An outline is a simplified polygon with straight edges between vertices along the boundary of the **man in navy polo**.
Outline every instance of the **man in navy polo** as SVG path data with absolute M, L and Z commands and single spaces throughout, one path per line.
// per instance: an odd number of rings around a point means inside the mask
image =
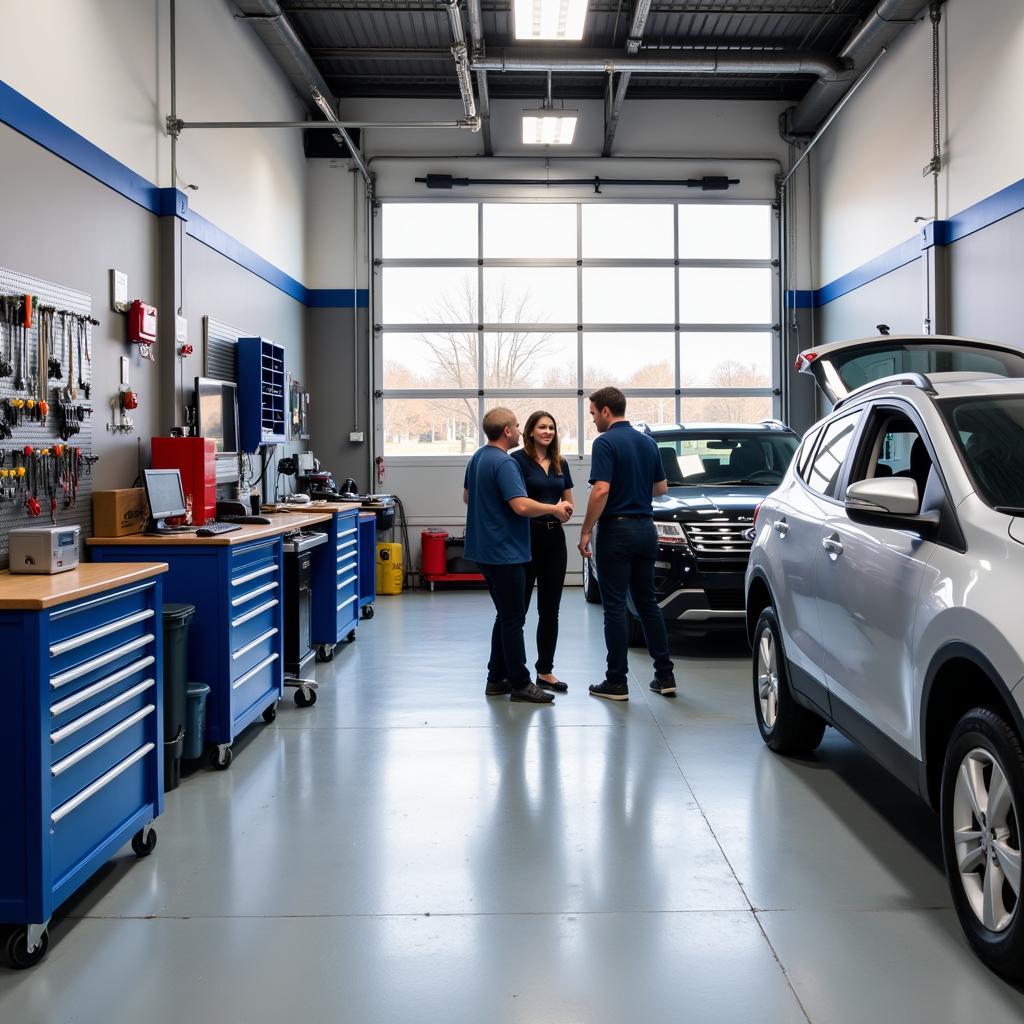
M 565 500 L 550 506 L 528 498 L 521 470 L 507 452 L 520 443 L 520 428 L 515 412 L 502 406 L 487 412 L 482 423 L 487 443 L 472 456 L 464 478 L 464 500 L 467 505 L 465 557 L 477 564 L 486 581 L 496 611 L 485 692 L 489 696 L 510 694 L 510 700 L 542 704 L 553 702 L 553 695 L 536 685 L 527 666 L 523 630 L 526 616 L 525 571 L 531 557 L 529 518 L 551 515 L 566 523 L 574 510 Z
M 633 428 L 625 418 L 626 397 L 618 388 L 605 387 L 590 395 L 590 413 L 599 433 L 593 444 L 590 480 L 592 489 L 578 547 L 583 558 L 595 557 L 591 549 L 591 535 L 596 524 L 600 524 L 596 541 L 596 564 L 603 607 L 607 665 L 605 681 L 589 687 L 591 695 L 612 700 L 628 701 L 627 668 L 628 634 L 626 600 L 628 590 L 643 627 L 646 643 L 654 662 L 655 676 L 649 687 L 664 696 L 675 696 L 676 688 L 665 624 L 655 596 L 654 569 L 658 546 L 651 499 L 667 492 L 667 483 L 657 446 L 651 437 Z

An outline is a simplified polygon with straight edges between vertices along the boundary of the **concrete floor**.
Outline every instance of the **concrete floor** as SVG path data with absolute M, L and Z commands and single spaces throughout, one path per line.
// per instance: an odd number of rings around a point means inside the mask
M 550 708 L 482 696 L 491 605 L 479 591 L 382 598 L 356 643 L 316 670 L 323 685 L 316 708 L 300 711 L 287 698 L 274 725 L 249 729 L 228 772 L 201 769 L 168 796 L 155 855 L 139 863 L 125 850 L 54 920 L 48 959 L 31 973 L 0 970 L 0 1020 L 14 1022 L 403 1022 L 674 1022 L 727 1024 L 1012 1021 L 1024 1019 L 1024 996 L 982 968 L 964 943 L 948 898 L 932 812 L 831 731 L 812 761 L 784 761 L 764 749 L 753 725 L 746 649 L 736 640 L 675 641 L 681 696 L 673 702 L 646 692 L 651 662 L 635 654 L 629 704 L 597 701 L 585 693 L 603 670 L 600 609 L 585 605 L 580 590 L 567 591 L 557 668 L 572 688 Z

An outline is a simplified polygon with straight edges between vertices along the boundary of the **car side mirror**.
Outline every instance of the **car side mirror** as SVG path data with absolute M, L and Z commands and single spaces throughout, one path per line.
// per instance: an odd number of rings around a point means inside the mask
M 917 484 L 913 479 L 901 477 L 884 477 L 860 481 L 850 484 L 846 491 L 845 508 L 851 521 L 866 525 L 886 527 L 894 529 L 914 529 L 926 536 L 932 535 L 940 525 L 940 515 L 937 511 L 921 514 L 920 509 L 920 496 Z

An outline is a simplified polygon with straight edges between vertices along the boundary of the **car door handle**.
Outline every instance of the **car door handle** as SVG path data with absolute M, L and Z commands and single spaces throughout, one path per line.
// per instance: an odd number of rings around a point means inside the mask
M 837 557 L 843 552 L 844 546 L 838 537 L 833 536 L 824 538 L 821 543 L 823 548 L 830 556 Z
M 785 538 L 789 531 L 789 525 L 785 519 L 774 521 L 773 526 L 774 531 L 782 538 Z

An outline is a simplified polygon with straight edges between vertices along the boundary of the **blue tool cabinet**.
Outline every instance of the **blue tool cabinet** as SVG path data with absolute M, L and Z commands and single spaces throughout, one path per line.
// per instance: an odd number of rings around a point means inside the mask
M 355 641 L 359 614 L 359 568 L 360 554 L 359 509 L 354 507 L 338 512 L 327 522 L 317 527 L 328 534 L 328 543 L 313 549 L 312 568 L 312 601 L 311 632 L 319 661 L 329 661 L 333 656 L 334 646 L 342 640 Z
M 369 619 L 373 617 L 374 611 L 373 605 L 376 595 L 376 514 L 361 512 L 359 516 L 359 606 L 362 618 Z
M 137 856 L 148 856 L 157 842 L 151 823 L 163 810 L 162 663 L 161 566 L 111 566 L 105 576 L 131 582 L 37 610 L 0 610 L 0 636 L 4 651 L 0 741 L 0 924 L 7 925 L 3 950 L 12 967 L 31 967 L 46 954 L 50 915 L 130 839 Z M 15 591 L 23 577 L 4 576 L 5 594 Z
M 94 538 L 89 543 L 94 561 L 164 561 L 170 566 L 163 586 L 166 600 L 193 604 L 197 610 L 189 634 L 189 680 L 208 684 L 211 690 L 207 705 L 207 744 L 212 744 L 211 763 L 221 769 L 231 766 L 231 743 L 249 725 L 261 717 L 267 722 L 273 721 L 283 690 L 283 548 L 280 534 L 240 543 L 222 539 L 229 536 L 163 543 L 145 537 L 137 545 L 107 544 Z
M 261 337 L 238 338 L 236 354 L 238 393 L 239 432 L 243 451 L 255 452 L 261 444 L 281 444 L 287 442 L 287 394 L 284 347 Z

